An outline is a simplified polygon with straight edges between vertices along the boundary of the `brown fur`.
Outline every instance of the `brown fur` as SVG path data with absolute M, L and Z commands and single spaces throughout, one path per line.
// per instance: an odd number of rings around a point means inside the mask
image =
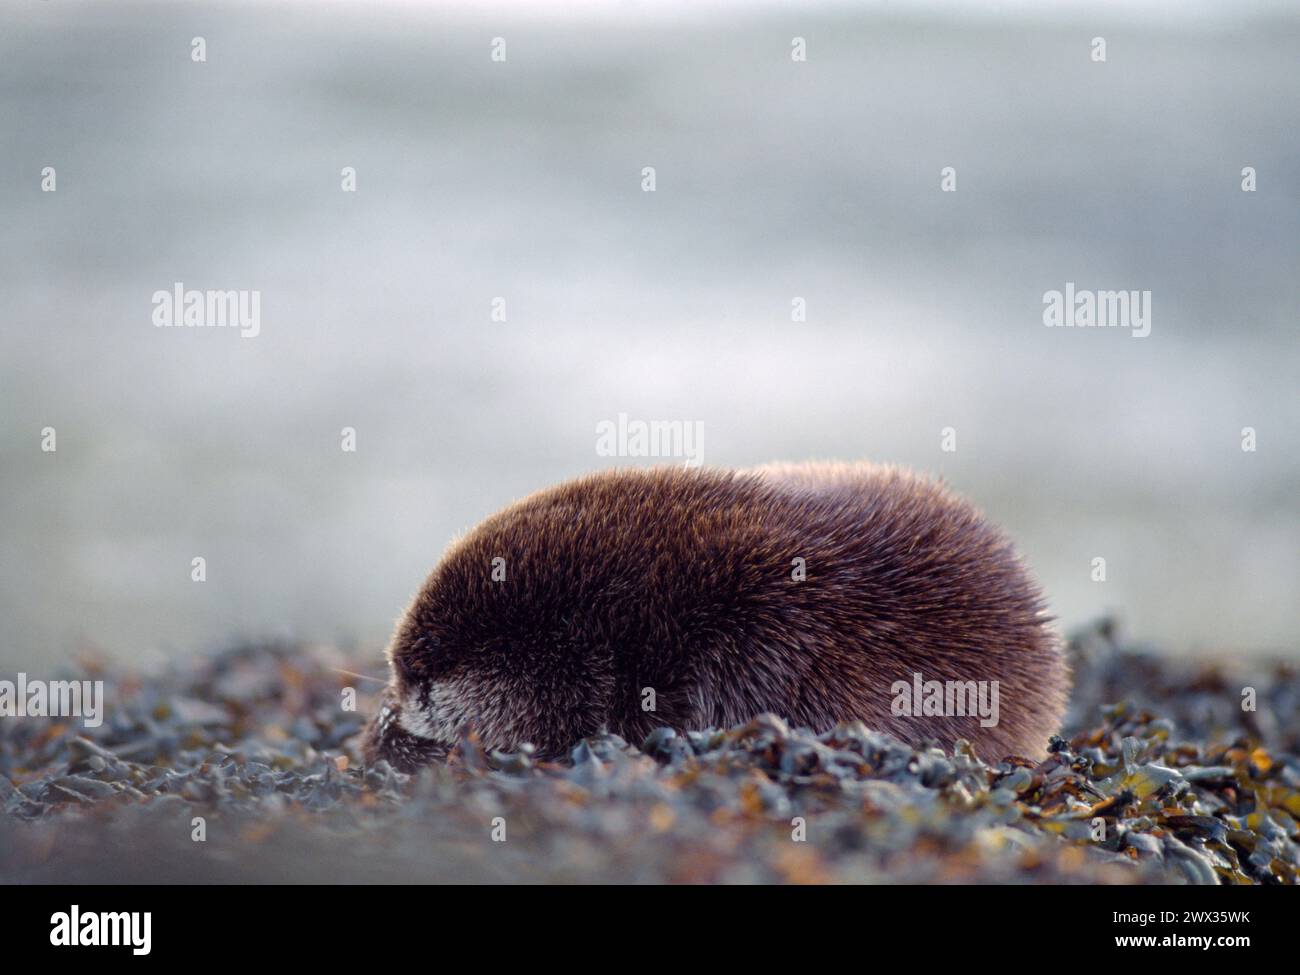
M 585 736 L 607 728 L 635 744 L 659 724 L 682 730 L 734 725 L 767 710 L 818 732 L 853 718 L 909 741 L 969 739 L 983 758 L 1042 755 L 1065 707 L 1069 674 L 1037 588 L 1002 533 L 939 484 L 900 469 L 864 464 L 775 465 L 746 471 L 661 469 L 601 472 L 539 492 L 492 516 L 447 551 L 400 622 L 388 652 L 393 673 L 383 708 L 367 731 L 366 753 L 407 771 L 442 757 L 465 729 L 472 726 L 489 747 L 512 748 L 529 741 L 544 755 L 558 755 Z M 976 717 L 895 716 L 891 686 L 919 671 L 925 680 L 1000 681 L 1000 721 L 985 729 Z M 493 558 L 505 558 L 506 580 L 491 581 Z M 806 559 L 806 581 L 792 580 L 792 560 Z M 643 688 L 654 688 L 656 711 L 643 711 Z

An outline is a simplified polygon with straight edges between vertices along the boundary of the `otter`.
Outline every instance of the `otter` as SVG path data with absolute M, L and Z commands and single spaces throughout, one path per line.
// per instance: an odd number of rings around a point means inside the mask
M 739 724 L 767 711 L 819 733 L 852 719 L 911 743 L 968 741 L 981 758 L 1041 757 L 1064 712 L 1070 676 L 1041 594 L 1006 536 L 943 484 L 901 468 L 864 463 L 775 464 L 745 470 L 648 468 L 603 471 L 537 492 L 493 515 L 450 547 L 400 620 L 388 649 L 390 678 L 378 713 L 364 732 L 364 756 L 408 772 L 444 758 L 469 728 L 486 747 L 510 750 L 529 742 L 540 757 L 557 758 L 586 736 L 606 729 L 637 745 L 659 725 L 681 731 Z

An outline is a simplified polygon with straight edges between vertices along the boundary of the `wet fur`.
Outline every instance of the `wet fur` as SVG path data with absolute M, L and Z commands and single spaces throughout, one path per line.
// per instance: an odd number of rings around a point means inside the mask
M 901 469 L 864 464 L 773 465 L 746 471 L 665 469 L 605 471 L 538 492 L 486 520 L 448 550 L 400 622 L 388 652 L 393 675 L 381 711 L 366 733 L 366 755 L 408 770 L 441 758 L 470 726 L 489 747 L 512 748 L 529 741 L 544 755 L 560 755 L 584 736 L 607 728 L 635 744 L 659 724 L 686 729 L 735 725 L 767 710 L 818 732 L 853 718 L 909 741 L 969 739 L 983 758 L 1041 755 L 1065 708 L 1069 675 L 1039 592 L 1004 535 L 941 485 Z M 984 729 L 976 717 L 902 717 L 891 714 L 892 684 L 920 672 L 926 680 L 1000 681 L 1000 722 Z M 792 560 L 806 559 L 807 581 L 792 581 Z M 505 558 L 506 579 L 492 581 L 493 558 Z M 642 710 L 643 688 L 655 689 L 656 711 Z

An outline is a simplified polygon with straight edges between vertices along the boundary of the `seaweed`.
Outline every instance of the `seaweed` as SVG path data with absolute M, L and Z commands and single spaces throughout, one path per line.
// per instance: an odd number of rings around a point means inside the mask
M 444 764 L 410 776 L 361 762 L 356 740 L 374 692 L 360 687 L 356 711 L 340 707 L 358 661 L 331 647 L 247 645 L 176 664 L 156 675 L 140 676 L 99 664 L 112 706 L 103 725 L 93 730 L 59 718 L 0 721 L 0 876 L 9 881 L 108 880 L 512 881 L 1297 884 L 1300 867 L 1300 750 L 1296 672 L 1286 664 L 1261 664 L 1246 672 L 1163 657 L 1124 644 L 1105 621 L 1070 641 L 1076 688 L 1066 728 L 1049 742 L 1043 761 L 1014 756 L 986 763 L 964 741 L 947 751 L 931 743 L 907 744 L 855 722 L 818 734 L 764 714 L 740 726 L 679 733 L 662 727 L 635 744 L 604 733 L 577 743 L 565 761 L 540 761 L 529 747 L 510 753 L 484 749 L 471 733 Z M 1243 711 L 1241 688 L 1252 687 L 1257 708 Z

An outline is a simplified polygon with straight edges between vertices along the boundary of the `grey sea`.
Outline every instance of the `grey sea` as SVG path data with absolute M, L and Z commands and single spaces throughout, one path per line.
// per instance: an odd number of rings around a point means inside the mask
M 1066 628 L 1114 611 L 1130 632 L 1177 653 L 1226 657 L 1294 651 L 1300 572 L 1297 268 L 1300 264 L 1300 18 L 1294 4 L 1006 6 L 995 16 L 965 4 L 473 6 L 31 2 L 0 7 L 0 667 L 46 676 L 88 650 L 141 665 L 251 637 L 351 643 L 380 650 L 395 619 L 449 541 L 495 509 L 541 486 L 619 462 L 596 453 L 596 425 L 619 416 L 702 423 L 704 463 L 739 467 L 777 459 L 862 458 L 903 463 L 944 476 L 1014 537 Z M 1044 327 L 1044 293 L 1067 288 L 1150 292 L 1149 329 Z M 154 294 L 176 287 L 259 293 L 259 329 L 156 327 Z

